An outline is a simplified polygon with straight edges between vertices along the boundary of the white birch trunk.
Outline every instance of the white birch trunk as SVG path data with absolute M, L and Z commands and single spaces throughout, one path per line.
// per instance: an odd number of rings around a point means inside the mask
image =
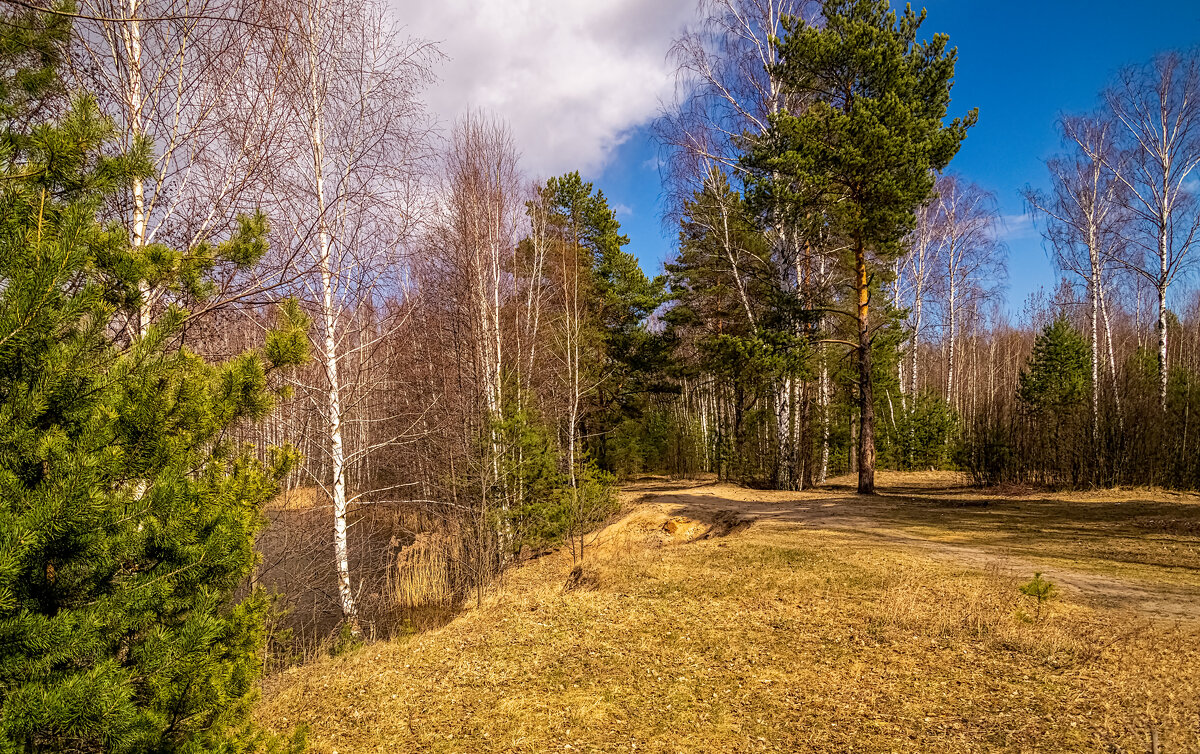
M 138 19 L 138 0 L 130 0 L 128 7 L 128 16 L 131 20 L 120 25 L 120 34 L 124 48 L 127 70 L 126 92 L 127 123 L 135 142 L 144 138 L 142 76 L 142 54 L 141 25 Z M 146 240 L 147 216 L 144 178 L 135 175 L 130 186 L 133 202 L 133 214 L 131 220 L 131 246 L 135 253 L 144 248 Z M 145 337 L 148 331 L 151 317 L 151 291 L 148 282 L 139 281 L 138 285 L 141 301 L 137 315 L 137 331 L 139 337 Z
M 1157 288 L 1158 304 L 1158 359 L 1160 407 L 1164 412 L 1167 408 L 1168 372 L 1167 291 L 1170 279 L 1169 268 L 1170 251 L 1168 237 L 1168 229 L 1171 215 L 1164 213 L 1160 220 L 1158 244 L 1160 268 Z M 1170 177 L 1169 167 L 1164 170 L 1164 175 Z
M 924 301 L 922 288 L 919 282 L 914 289 L 914 308 L 913 312 L 914 326 L 912 340 L 912 352 L 910 376 L 910 392 L 915 398 L 919 390 L 919 351 Z
M 1168 324 L 1166 296 L 1166 287 L 1160 285 L 1157 290 L 1158 304 L 1157 330 L 1158 334 L 1158 361 L 1159 395 L 1160 408 L 1165 411 L 1167 407 L 1168 373 Z
M 1124 428 L 1121 395 L 1117 380 L 1117 374 L 1112 336 L 1112 331 L 1105 299 L 1103 292 L 1103 286 L 1099 290 L 1099 300 L 1104 323 L 1108 361 L 1108 365 L 1115 406 L 1119 424 L 1122 434 Z
M 1091 357 L 1092 379 L 1092 429 L 1094 438 L 1099 429 L 1100 413 L 1099 399 L 1100 395 L 1100 365 L 1099 332 L 1101 277 L 1102 272 L 1097 245 L 1098 245 L 1094 232 L 1089 235 L 1089 257 L 1091 273 L 1090 288 L 1091 309 L 1090 313 L 1091 323 Z
M 946 393 L 946 400 L 949 405 L 955 406 L 955 379 L 956 361 L 955 357 L 956 351 L 957 319 L 956 294 L 956 270 L 952 263 L 950 270 L 948 305 L 948 343 Z
M 826 481 L 828 474 L 830 454 L 831 426 L 830 408 L 831 396 L 831 383 L 824 346 L 822 346 L 821 361 L 819 375 L 819 383 L 822 427 L 821 458 L 816 482 L 819 486 Z
M 335 283 L 332 256 L 332 240 L 327 214 L 324 168 L 325 159 L 324 110 L 320 74 L 321 63 L 318 53 L 318 25 L 324 21 L 315 8 L 310 6 L 308 16 L 309 69 L 308 76 L 310 102 L 309 127 L 312 167 L 314 209 L 317 215 L 318 268 L 320 279 L 320 299 L 323 339 L 320 356 L 327 381 L 327 428 L 330 447 L 330 493 L 333 507 L 334 561 L 337 574 L 338 594 L 343 616 L 355 635 L 359 632 L 356 607 L 351 582 L 349 560 L 345 456 L 343 437 L 341 387 L 339 377 L 339 361 Z

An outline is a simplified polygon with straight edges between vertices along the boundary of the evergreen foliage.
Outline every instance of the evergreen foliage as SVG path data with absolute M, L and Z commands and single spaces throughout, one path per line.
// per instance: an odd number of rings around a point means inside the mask
M 60 103 L 58 97 L 64 90 L 57 72 L 71 28 L 69 19 L 65 15 L 24 11 L 5 15 L 4 23 L 0 25 L 0 59 L 6 63 L 0 70 L 0 119 L 4 121 L 6 135 L 15 136 L 25 132 L 30 124 Z
M 715 445 L 718 475 L 750 483 L 766 484 L 789 459 L 779 457 L 779 442 L 764 445 L 760 438 L 779 432 L 768 413 L 759 409 L 771 400 L 780 383 L 811 376 L 813 312 L 805 310 L 794 293 L 783 289 L 770 266 L 768 245 L 762 231 L 756 226 L 743 197 L 731 187 L 724 175 L 716 171 L 686 205 L 680 228 L 678 256 L 667 265 L 672 306 L 663 315 L 668 337 L 675 348 L 675 379 L 711 378 L 734 402 L 732 435 L 718 434 L 708 440 Z
M 509 406 L 502 417 L 496 420 L 486 442 L 499 442 L 498 473 L 492 497 L 501 496 L 512 501 L 510 505 L 490 511 L 496 520 L 489 522 L 491 529 L 512 532 L 510 544 L 514 554 L 526 548 L 535 552 L 561 544 L 571 531 L 586 528 L 611 514 L 616 503 L 614 477 L 599 469 L 590 458 L 576 463 L 577 490 L 572 490 L 567 472 L 563 471 L 560 453 L 552 428 L 531 409 Z
M 841 246 L 851 295 L 844 300 L 857 323 L 852 339 L 858 359 L 861 433 L 859 492 L 873 492 L 875 412 L 870 342 L 875 332 L 868 305 L 915 224 L 915 211 L 931 194 L 934 172 L 945 168 L 957 152 L 977 113 L 945 123 L 957 56 L 944 34 L 919 43 L 917 36 L 925 17 L 909 8 L 897 16 L 886 0 L 826 0 L 822 7 L 823 25 L 796 18 L 784 19 L 784 33 L 777 43 L 781 62 L 772 70 L 797 104 L 772 116 L 768 133 L 752 143 L 743 163 L 752 171 L 747 190 L 750 202 L 763 227 L 794 227 L 807 243 Z
M 512 409 L 496 422 L 494 435 L 499 441 L 504 451 L 500 457 L 499 487 L 518 492 L 513 497 L 517 503 L 501 513 L 507 520 L 501 524 L 510 528 L 514 533 L 513 549 L 518 551 L 523 547 L 539 550 L 559 543 L 570 529 L 572 518 L 569 497 L 565 489 L 569 481 L 560 469 L 559 456 L 551 429 L 525 409 Z
M 580 293 L 578 297 L 586 308 L 584 339 L 588 344 L 590 372 L 585 381 L 596 386 L 584 419 L 584 435 L 589 441 L 589 448 L 601 468 L 611 468 L 606 455 L 608 435 L 626 419 L 642 417 L 651 394 L 669 389 L 662 375 L 668 352 L 665 341 L 644 324 L 666 298 L 664 277 L 647 278 L 635 256 L 624 249 L 630 239 L 620 233 L 620 224 L 603 193 L 581 179 L 578 171 L 548 180 L 542 192 L 550 208 L 550 222 L 556 229 L 567 255 L 578 255 Z
M 977 426 L 964 441 L 963 463 L 979 482 L 996 483 L 1024 479 L 1057 486 L 1078 486 L 1086 483 L 1097 474 L 1095 445 L 1103 428 L 1095 428 L 1086 410 L 1091 392 L 1091 352 L 1085 338 L 1063 317 L 1046 325 L 1036 339 L 1026 367 L 1018 377 L 1017 398 L 1023 414 L 1013 426 Z M 1031 463 L 1031 459 L 1040 459 L 1038 464 Z
M 121 322 L 140 304 L 138 284 L 152 268 L 160 283 L 204 294 L 206 265 L 171 265 L 181 258 L 160 247 L 151 256 L 134 257 L 125 228 L 96 221 L 100 210 L 133 175 L 148 171 L 145 146 L 128 155 L 106 156 L 113 130 L 86 97 L 67 103 L 52 73 L 67 32 L 60 20 L 30 15 L 10 18 L 0 30 L 0 54 L 5 55 L 0 156 L 0 516 L 0 751 L 234 751 L 257 740 L 245 723 L 260 661 L 266 600 L 260 593 L 236 603 L 231 596 L 255 566 L 254 534 L 265 523 L 261 510 L 295 460 L 292 450 L 273 450 L 265 462 L 226 438 L 229 428 L 262 417 L 272 405 L 271 373 L 304 359 L 306 321 L 295 306 L 286 306 L 264 352 L 243 354 L 224 364 L 210 365 L 175 342 L 188 312 L 171 307 L 143 338 L 125 339 Z M 262 254 L 264 223 L 251 217 L 233 238 L 202 255 L 215 264 L 249 265 Z M 52 122 L 39 115 L 57 110 L 63 114 Z
M 1051 600 L 1057 596 L 1057 589 L 1053 583 L 1043 578 L 1041 572 L 1037 572 L 1032 579 L 1021 586 L 1019 590 L 1022 594 L 1035 600 L 1036 608 L 1035 621 L 1041 621 L 1043 607 Z
M 725 175 L 715 170 L 712 177 L 687 203 L 680 225 L 678 254 L 667 266 L 673 305 L 669 315 L 674 325 L 704 326 L 709 337 L 720 335 L 752 336 L 761 327 L 778 327 L 777 318 L 781 294 L 768 262 L 769 252 L 766 241 L 754 222 L 742 196 L 730 186 Z
M 958 416 L 941 395 L 926 392 L 916 396 L 909 396 L 905 402 L 897 406 L 895 400 L 889 406 L 889 411 L 894 411 L 893 420 L 887 423 L 881 437 L 881 459 L 886 467 L 902 470 L 935 470 L 949 467 L 953 457 L 959 430 Z
M 915 224 L 914 212 L 928 197 L 933 186 L 933 172 L 944 168 L 957 152 L 977 114 L 945 124 L 957 57 L 956 50 L 948 48 L 948 36 L 938 34 L 928 41 L 916 41 L 926 13 L 917 14 L 909 7 L 898 17 L 887 0 L 826 0 L 822 11 L 823 25 L 813 25 L 800 18 L 787 18 L 778 45 L 781 60 L 774 72 L 802 104 L 799 109 L 784 111 L 773 118 L 771 133 L 753 145 L 746 162 L 755 169 L 750 194 L 753 205 L 765 214 L 789 207 L 809 238 L 830 235 L 860 243 L 880 261 L 888 261 L 901 251 L 901 241 Z
M 1048 325 L 1038 337 L 1025 371 L 1020 375 L 1018 393 L 1022 402 L 1035 412 L 1065 412 L 1083 405 L 1091 392 L 1091 353 L 1085 337 L 1073 328 L 1066 319 L 1061 318 Z

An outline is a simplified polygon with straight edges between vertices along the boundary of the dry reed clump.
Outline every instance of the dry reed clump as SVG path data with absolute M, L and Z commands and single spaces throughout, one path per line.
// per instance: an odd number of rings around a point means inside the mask
M 386 591 L 395 608 L 402 613 L 429 611 L 443 611 L 454 608 L 465 598 L 473 575 L 472 565 L 477 558 L 470 550 L 471 537 L 453 521 L 435 517 L 418 508 L 396 512 L 395 529 L 406 536 L 400 542 L 394 537 L 392 543 L 393 556 L 387 564 Z
M 303 486 L 284 490 L 266 505 L 268 511 L 304 511 L 328 505 L 328 499 L 319 487 Z
M 389 569 L 387 580 L 389 592 L 398 607 L 411 609 L 452 604 L 456 597 L 452 577 L 454 566 L 450 552 L 453 546 L 446 534 L 422 533 L 416 535 L 412 544 L 401 549 Z

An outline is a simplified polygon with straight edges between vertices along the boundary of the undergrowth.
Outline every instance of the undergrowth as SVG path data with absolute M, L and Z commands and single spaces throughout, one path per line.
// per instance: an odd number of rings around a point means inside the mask
M 573 564 L 565 554 L 540 559 L 513 572 L 505 590 L 442 629 L 380 644 L 278 675 L 268 685 L 258 719 L 270 727 L 306 722 L 318 751 L 420 750 L 438 752 L 633 751 L 944 752 L 1145 750 L 1151 728 L 1166 751 L 1200 751 L 1196 727 L 1200 686 L 1200 636 L 1195 623 L 1153 621 L 1090 607 L 1063 595 L 1036 621 L 1022 619 L 1029 606 L 1019 578 L 1001 572 L 962 569 L 910 550 L 881 546 L 862 536 L 777 523 L 756 525 L 731 536 L 592 559 L 586 569 L 587 589 L 567 580 Z

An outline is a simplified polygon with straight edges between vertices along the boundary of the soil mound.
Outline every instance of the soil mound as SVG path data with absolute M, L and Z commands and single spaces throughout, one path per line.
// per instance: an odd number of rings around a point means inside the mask
M 676 504 L 647 502 L 640 505 L 613 523 L 598 531 L 588 546 L 592 553 L 608 556 L 624 554 L 643 549 L 652 549 L 726 536 L 749 526 L 754 519 L 732 510 L 710 510 L 682 509 Z

